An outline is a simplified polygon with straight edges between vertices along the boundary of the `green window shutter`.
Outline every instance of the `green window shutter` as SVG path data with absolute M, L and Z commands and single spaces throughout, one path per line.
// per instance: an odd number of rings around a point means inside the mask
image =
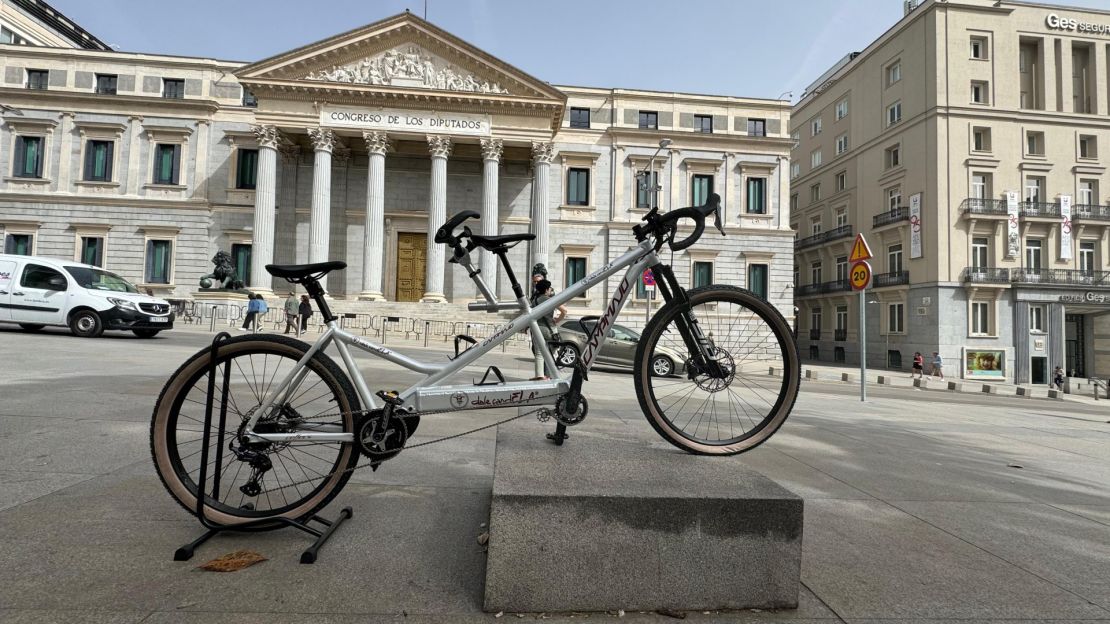
M 171 184 L 179 184 L 180 161 L 181 147 L 180 145 L 174 145 L 172 148 L 172 157 Z
M 766 211 L 765 194 L 766 180 L 763 178 L 748 178 L 747 183 L 747 212 L 753 214 L 764 214 Z
M 748 289 L 755 294 L 765 300 L 767 299 L 767 273 L 768 269 L 767 265 L 761 264 L 754 264 L 748 266 Z
M 712 284 L 713 280 L 712 273 L 713 265 L 709 262 L 695 262 L 693 268 L 693 285 L 695 288 Z
M 25 163 L 26 137 L 17 137 L 15 144 L 15 150 L 14 154 L 12 176 L 19 177 L 25 176 L 24 161 Z

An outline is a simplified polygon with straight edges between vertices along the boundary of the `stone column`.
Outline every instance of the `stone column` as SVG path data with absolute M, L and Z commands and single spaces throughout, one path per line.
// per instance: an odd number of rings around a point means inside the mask
M 428 216 L 425 293 L 421 300 L 422 303 L 446 303 L 444 291 L 445 249 L 443 245 L 435 243 L 434 237 L 437 230 L 446 220 L 446 186 L 447 160 L 452 150 L 452 143 L 449 137 L 433 135 L 426 135 L 431 157 L 430 202 Z
M 383 290 L 384 230 L 384 176 L 385 154 L 389 147 L 388 137 L 385 132 L 367 131 L 362 134 L 369 154 L 366 217 L 364 231 L 362 289 L 359 300 L 384 301 Z
M 483 158 L 483 177 L 481 223 L 481 231 L 484 236 L 491 236 L 496 235 L 498 231 L 499 162 L 503 152 L 503 143 L 500 138 L 481 139 L 481 150 Z M 497 259 L 492 253 L 484 252 L 480 256 L 480 269 L 482 278 L 495 296 L 497 295 Z
M 72 141 L 74 113 L 65 111 L 59 114 L 60 122 L 60 152 L 61 156 L 57 170 L 57 190 L 64 193 L 73 191 L 70 178 L 72 167 Z M 78 172 L 82 170 L 84 163 L 78 163 Z M 122 176 L 115 172 L 116 179 Z M 121 145 L 115 149 L 121 149 Z
M 532 249 L 532 261 L 528 271 L 537 263 L 549 264 L 549 247 L 548 232 L 550 217 L 548 193 L 548 184 L 550 165 L 555 155 L 554 144 L 549 142 L 533 142 L 532 149 L 533 168 L 534 172 L 532 201 L 533 205 L 532 224 L 532 231 L 536 236 Z
M 1048 369 L 1050 376 L 1057 366 L 1065 367 L 1065 376 L 1071 373 L 1066 369 L 1065 318 L 1065 306 L 1060 303 L 1052 303 L 1047 305 L 1046 323 L 1048 359 Z M 1028 320 L 1024 327 L 1028 328 Z M 1024 339 L 1028 340 L 1028 332 Z
M 336 145 L 337 138 L 332 130 L 324 128 L 316 128 L 308 130 L 314 149 L 314 161 L 310 224 L 309 249 L 309 263 L 327 262 L 330 237 L 331 160 L 332 152 Z M 326 277 L 319 279 L 326 292 Z
M 1027 301 L 1018 301 L 1014 302 L 1013 325 L 1014 355 L 1014 363 L 1013 372 L 1015 384 L 1030 383 L 1031 379 L 1030 342 L 1030 337 L 1028 329 L 1030 324 L 1030 305 Z
M 274 248 L 274 237 L 277 151 L 281 136 L 274 126 L 254 126 L 252 129 L 256 137 L 259 147 L 258 169 L 256 178 L 255 205 L 252 240 L 250 290 L 272 296 L 272 278 L 264 266 L 272 263 Z

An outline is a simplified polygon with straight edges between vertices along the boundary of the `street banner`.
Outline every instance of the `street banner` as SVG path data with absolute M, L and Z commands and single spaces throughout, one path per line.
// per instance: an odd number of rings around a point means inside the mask
M 910 217 L 909 217 L 911 237 L 910 241 L 911 247 L 910 255 L 911 259 L 922 257 L 922 232 L 921 209 L 921 193 L 915 193 L 910 198 Z
M 1060 195 L 1059 202 L 1061 216 L 1060 235 L 1059 259 L 1064 260 L 1068 260 L 1072 259 L 1072 223 L 1071 219 L 1072 199 L 1071 195 Z
M 1008 221 L 1007 234 L 1007 258 L 1017 258 L 1020 254 L 1019 215 L 1018 193 L 1013 191 L 1007 191 L 1006 197 Z

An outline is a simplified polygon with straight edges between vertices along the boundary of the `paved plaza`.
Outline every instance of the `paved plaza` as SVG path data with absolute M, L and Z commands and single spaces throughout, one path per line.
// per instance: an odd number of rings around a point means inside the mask
M 494 621 L 481 611 L 486 554 L 477 539 L 488 520 L 496 433 L 492 429 L 402 454 L 377 472 L 359 471 L 324 516 L 350 505 L 356 514 L 324 548 L 315 566 L 297 564 L 306 538 L 290 531 L 216 537 L 190 562 L 173 562 L 172 551 L 198 534 L 199 525 L 165 493 L 150 462 L 148 424 L 153 403 L 168 374 L 211 338 L 211 334 L 176 330 L 149 341 L 121 335 L 86 341 L 53 331 L 33 336 L 2 327 L 0 338 L 0 622 L 162 623 L 427 622 Z M 805 382 L 796 410 L 780 432 L 765 445 L 739 457 L 704 461 L 743 462 L 806 499 L 800 608 L 784 612 L 690 613 L 689 621 L 745 622 L 1110 620 L 1110 405 L 875 387 L 861 406 L 854 384 Z M 652 432 L 636 405 L 630 374 L 597 370 L 586 387 L 591 417 L 570 438 L 632 437 L 660 454 L 678 452 Z M 429 417 L 420 425 L 419 440 L 455 433 L 506 417 L 501 410 Z M 238 573 L 200 572 L 196 565 L 239 548 L 252 548 L 270 559 Z M 360 357 L 372 389 L 401 387 L 408 377 Z M 528 377 L 531 363 L 522 353 L 490 357 L 512 379 Z M 594 614 L 589 620 L 670 621 L 664 614 Z M 551 427 L 526 418 L 504 426 L 533 429 L 538 437 Z M 443 350 L 397 347 L 415 357 L 444 358 Z M 734 574 L 745 574 L 745 561 L 736 561 Z M 483 370 L 474 367 L 463 376 L 479 378 Z M 542 618 L 571 620 L 571 613 Z

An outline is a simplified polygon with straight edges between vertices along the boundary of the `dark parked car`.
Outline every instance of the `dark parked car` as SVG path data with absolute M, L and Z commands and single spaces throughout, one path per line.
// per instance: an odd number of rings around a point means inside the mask
M 579 319 L 569 319 L 557 327 L 561 343 L 555 352 L 557 365 L 561 368 L 568 368 L 576 363 L 596 323 L 597 317 L 586 317 Z M 632 368 L 635 356 L 640 335 L 629 328 L 619 325 L 613 325 L 609 330 L 604 345 L 595 360 L 595 364 Z M 677 353 L 669 349 L 657 347 L 651 359 L 651 369 L 656 376 L 668 376 L 684 371 L 684 359 Z

